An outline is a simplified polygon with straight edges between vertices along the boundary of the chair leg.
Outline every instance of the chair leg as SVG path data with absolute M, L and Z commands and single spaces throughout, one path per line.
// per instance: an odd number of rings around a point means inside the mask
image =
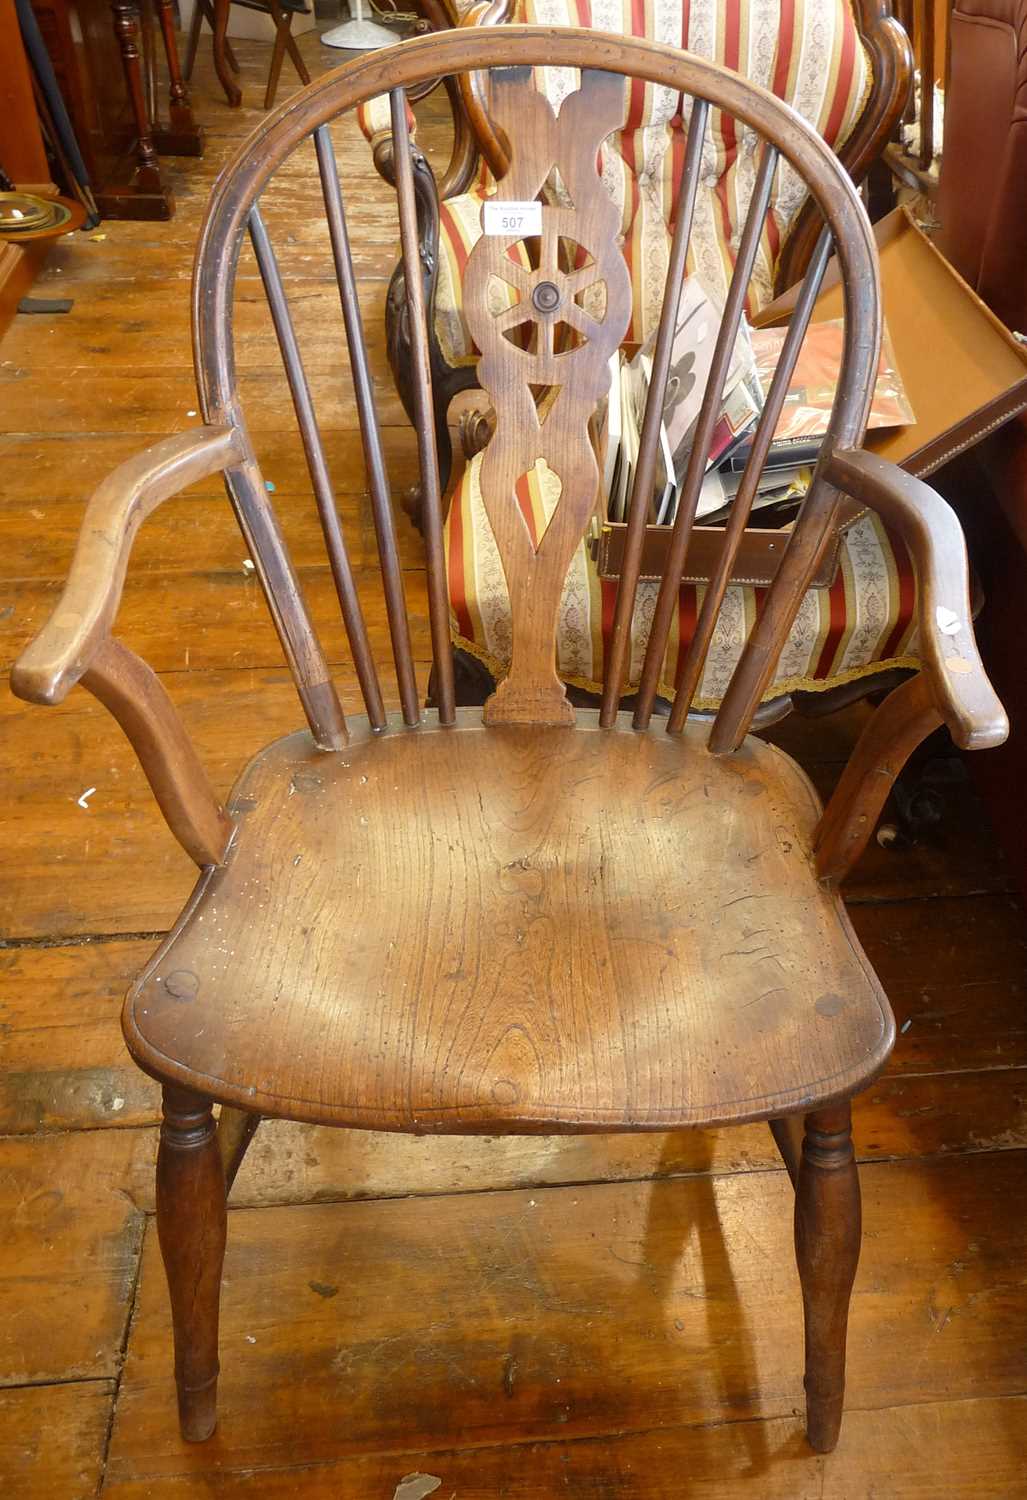
M 851 1138 L 850 1106 L 847 1102 L 808 1115 L 796 1193 L 795 1214 L 795 1248 L 804 1306 L 807 1438 L 817 1452 L 830 1452 L 838 1442 L 844 1397 L 846 1335 L 849 1301 L 859 1256 L 861 1228 L 860 1191 Z
M 210 1101 L 183 1089 L 168 1085 L 163 1090 L 163 1121 L 158 1155 L 156 1195 L 158 1235 L 168 1282 L 174 1330 L 175 1366 L 181 1436 L 194 1443 L 208 1438 L 216 1426 L 219 1297 L 226 1235 L 226 1197 L 224 1173 Z

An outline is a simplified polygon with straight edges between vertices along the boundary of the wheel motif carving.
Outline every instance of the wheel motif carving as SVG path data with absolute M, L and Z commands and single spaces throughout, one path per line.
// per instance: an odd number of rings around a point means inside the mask
M 503 202 L 537 201 L 551 178 L 562 182 L 557 202 L 542 202 L 540 236 L 482 234 L 469 256 L 464 281 L 464 312 L 481 355 L 477 377 L 494 402 L 497 424 L 482 461 L 481 492 L 506 575 L 510 596 L 513 641 L 510 672 L 484 710 L 488 722 L 566 722 L 574 717 L 555 669 L 555 621 L 567 569 L 595 509 L 599 475 L 588 424 L 609 383 L 609 361 L 624 337 L 630 316 L 631 286 L 619 244 L 620 216 L 597 173 L 601 143 L 623 123 L 623 81 L 616 75 L 584 71 L 580 90 L 565 100 L 558 116 L 532 85 L 529 69 L 493 71 L 492 115 L 514 149 L 497 195 Z M 515 484 L 543 458 L 561 481 L 560 497 L 541 537 L 534 542 L 516 499 Z

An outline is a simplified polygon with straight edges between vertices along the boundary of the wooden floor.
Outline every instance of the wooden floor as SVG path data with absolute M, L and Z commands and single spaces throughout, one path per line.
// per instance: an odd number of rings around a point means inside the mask
M 852 1308 L 848 1409 L 838 1452 L 815 1458 L 801 1439 L 800 1310 L 790 1242 L 790 1190 L 764 1127 L 641 1138 L 414 1140 L 270 1124 L 262 1127 L 233 1194 L 223 1305 L 221 1428 L 208 1445 L 186 1449 L 177 1438 L 167 1310 L 152 1215 L 156 1089 L 127 1062 L 117 1025 L 122 990 L 189 893 L 192 868 L 163 828 L 118 729 L 83 692 L 46 712 L 1 696 L 5 867 L 0 899 L 0 1493 L 8 1500 L 170 1500 L 302 1497 L 306 1500 L 518 1500 L 756 1496 L 774 1500 L 1027 1496 L 1027 925 L 995 855 L 993 838 L 956 761 L 942 830 L 916 849 L 870 852 L 850 885 L 854 922 L 897 1010 L 901 1033 L 889 1071 L 859 1104 L 856 1125 L 865 1201 L 865 1244 Z M 75 298 L 68 316 L 18 318 L 0 348 L 1 629 L 8 661 L 51 608 L 90 483 L 149 439 L 196 423 L 186 309 L 192 247 L 212 175 L 259 112 L 223 106 L 204 61 L 196 92 L 209 133 L 205 159 L 170 164 L 179 211 L 170 225 L 108 224 L 57 249 L 36 294 Z M 127 639 L 158 667 L 223 791 L 251 750 L 298 723 L 298 708 L 224 498 L 211 483 L 164 507 L 141 534 L 122 613 Z M 260 409 L 259 438 L 316 613 L 327 616 L 329 592 L 274 354 L 244 267 L 239 357 Z M 276 221 L 299 256 L 292 289 L 309 340 L 352 538 L 370 545 L 351 406 L 334 386 L 331 340 L 319 330 L 331 275 L 301 214 L 316 210 L 310 180 L 295 166 L 290 215 Z M 381 310 L 392 257 L 381 188 L 353 131 L 342 142 L 369 329 L 398 479 L 410 480 L 414 453 L 382 361 Z M 822 789 L 829 787 L 862 717 L 859 709 L 816 726 L 786 724 L 775 737 L 798 752 Z M 268 49 L 243 45 L 247 102 L 258 103 Z M 402 526 L 411 588 L 421 587 L 419 542 Z M 325 66 L 315 37 L 301 43 L 314 68 Z M 340 646 L 340 682 L 356 702 Z

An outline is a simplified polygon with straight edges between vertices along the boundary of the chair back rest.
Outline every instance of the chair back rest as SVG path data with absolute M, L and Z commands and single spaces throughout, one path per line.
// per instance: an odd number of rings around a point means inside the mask
M 863 114 L 872 86 L 872 67 L 849 0 L 694 0 L 641 7 L 624 0 L 518 0 L 511 19 L 524 23 L 589 28 L 681 48 L 740 73 L 790 105 L 837 153 L 846 144 Z M 675 185 L 687 137 L 689 100 L 670 90 L 625 79 L 623 115 L 617 129 L 603 147 L 603 177 L 622 213 L 623 250 L 632 279 L 633 301 L 627 340 L 641 343 L 658 324 Z M 738 127 L 731 114 L 713 108 L 708 122 L 688 265 L 712 292 L 725 296 L 755 179 L 755 133 Z M 773 296 L 778 258 L 807 194 L 801 176 L 783 162 L 775 178 L 750 284 L 749 307 L 754 312 Z M 538 86 L 555 107 L 578 86 L 573 70 L 544 67 L 538 70 Z
M 488 70 L 510 164 L 466 268 L 466 311 L 482 357 L 478 375 L 498 414 L 481 472 L 485 504 L 509 586 L 513 646 L 510 672 L 484 710 L 488 723 L 554 724 L 574 718 L 555 670 L 556 619 L 563 579 L 596 507 L 599 478 L 589 427 L 608 384 L 608 361 L 628 331 L 632 290 L 618 242 L 619 213 L 601 174 L 601 147 L 621 118 L 626 77 L 690 100 L 650 394 L 642 427 L 601 717 L 608 726 L 618 712 L 677 314 L 711 111 L 720 111 L 757 138 L 752 200 L 743 225 L 650 633 L 634 720 L 640 729 L 650 721 L 711 438 L 780 162 L 801 176 L 826 221 L 796 307 L 690 649 L 680 662 L 670 732 L 682 730 L 832 244 L 840 261 L 845 307 L 844 351 L 836 399 L 813 484 L 713 728 L 710 748 L 726 751 L 742 740 L 791 627 L 835 518 L 839 498 L 824 478 L 825 457 L 862 439 L 879 352 L 880 322 L 876 256 L 870 227 L 853 186 L 819 135 L 772 95 L 714 64 L 649 42 L 580 31 L 518 27 L 451 31 L 359 59 L 313 84 L 260 125 L 215 184 L 197 255 L 193 313 L 197 372 L 205 420 L 237 429 L 248 456 L 225 476 L 316 738 L 325 746 L 344 743 L 346 723 L 256 460 L 236 381 L 232 329 L 234 285 L 241 247 L 248 232 L 270 304 L 353 658 L 371 725 L 385 726 L 382 689 L 283 280 L 258 201 L 281 163 L 312 140 L 323 191 L 378 540 L 382 584 L 404 721 L 419 722 L 413 638 L 354 274 L 345 206 L 329 128 L 335 119 L 388 88 L 396 150 L 397 205 L 414 367 L 417 432 L 424 500 L 429 630 L 440 720 L 450 724 L 455 713 L 441 501 L 432 410 L 423 268 L 420 262 L 405 91 L 440 73 Z M 516 481 L 542 463 L 561 483 L 560 498 L 541 536 L 517 504 Z M 576 70 L 581 86 L 556 110 L 534 86 L 532 70 L 542 64 Z

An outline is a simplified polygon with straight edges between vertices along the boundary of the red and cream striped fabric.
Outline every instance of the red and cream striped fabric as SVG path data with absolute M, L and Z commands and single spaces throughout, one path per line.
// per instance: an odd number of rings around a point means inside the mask
M 846 0 L 519 0 L 514 19 L 550 25 L 581 26 L 612 33 L 636 35 L 687 49 L 740 72 L 789 102 L 836 149 L 846 141 L 862 112 L 871 81 L 870 67 Z M 633 317 L 626 341 L 639 344 L 657 325 L 669 249 L 669 210 L 685 147 L 692 101 L 669 90 L 625 79 L 624 127 L 602 149 L 605 185 L 622 210 L 625 257 L 633 278 Z M 689 265 L 717 295 L 724 296 L 756 173 L 756 136 L 716 110 L 708 128 Z M 460 311 L 460 288 L 468 254 L 481 233 L 481 203 L 495 188 L 485 173 L 473 190 L 442 204 L 440 262 L 436 315 L 440 344 L 449 363 L 471 363 L 474 349 Z M 759 307 L 770 295 L 777 256 L 806 193 L 803 183 L 785 163 L 778 171 L 751 288 L 750 311 Z M 556 105 L 577 86 L 577 70 L 542 68 L 536 74 L 540 90 Z
M 870 513 L 865 513 L 844 533 L 836 576 L 829 588 L 811 590 L 805 598 L 765 699 L 796 691 L 819 691 L 894 667 L 918 668 L 914 619 L 916 590 L 911 561 L 901 540 Z M 445 532 L 453 641 L 483 661 L 497 678 L 506 674 L 511 652 L 509 597 L 502 565 L 480 493 L 480 453 L 468 465 L 455 492 Z M 585 542 L 581 544 L 567 574 L 558 624 L 557 667 L 563 680 L 592 692 L 600 692 L 617 585 L 599 578 Z M 698 709 L 717 708 L 762 604 L 765 589 L 739 584 L 728 588 L 695 704 Z M 559 481 L 543 464 L 517 482 L 517 497 L 532 535 L 541 536 L 559 496 Z M 671 638 L 661 676 L 660 692 L 671 697 L 678 658 L 690 644 L 704 592 L 702 584 L 681 586 L 677 634 Z M 656 599 L 657 582 L 644 580 L 639 583 L 633 626 L 629 687 L 637 686 Z

